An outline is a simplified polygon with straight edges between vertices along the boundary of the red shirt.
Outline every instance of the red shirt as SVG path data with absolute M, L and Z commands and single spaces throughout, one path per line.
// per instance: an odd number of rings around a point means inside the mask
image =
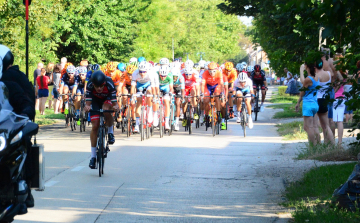
M 36 79 L 39 89 L 48 89 L 49 77 L 45 76 L 38 76 Z M 42 80 L 39 78 L 43 77 L 43 85 L 41 85 L 40 81 Z

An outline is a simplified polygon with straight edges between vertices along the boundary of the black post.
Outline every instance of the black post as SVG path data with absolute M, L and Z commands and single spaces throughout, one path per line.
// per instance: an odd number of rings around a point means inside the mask
M 28 77 L 29 74 L 29 29 L 28 25 L 29 15 L 29 5 L 31 4 L 31 0 L 23 0 L 23 2 L 26 8 L 25 14 L 26 16 L 26 47 L 26 75 L 28 79 L 29 75 Z

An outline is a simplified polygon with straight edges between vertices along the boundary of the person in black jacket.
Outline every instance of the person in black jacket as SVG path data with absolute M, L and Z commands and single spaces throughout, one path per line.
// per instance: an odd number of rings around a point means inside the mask
M 0 44 L 0 80 L 3 81 L 12 81 L 17 83 L 23 90 L 25 94 L 30 100 L 34 105 L 34 111 L 35 109 L 35 92 L 32 85 L 29 81 L 24 73 L 19 70 L 19 66 L 15 65 L 13 65 L 14 61 L 14 57 L 12 53 L 9 48 L 5 46 Z

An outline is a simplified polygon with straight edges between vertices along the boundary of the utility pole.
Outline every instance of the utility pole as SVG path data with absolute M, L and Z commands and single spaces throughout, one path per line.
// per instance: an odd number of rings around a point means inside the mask
M 26 32 L 26 39 L 25 37 L 26 45 L 26 75 L 28 79 L 29 71 L 29 28 L 28 24 L 29 16 L 29 5 L 31 4 L 31 0 L 23 0 L 23 4 L 25 5 L 26 11 L 25 13 L 26 17 L 26 28 L 25 26 Z
M 187 55 L 187 60 L 189 60 L 189 54 L 191 53 L 184 53 L 184 55 Z
M 172 59 L 174 62 L 174 39 L 172 36 Z
M 203 56 L 205 56 L 205 52 L 198 52 L 197 55 L 200 55 L 200 60 L 203 60 Z

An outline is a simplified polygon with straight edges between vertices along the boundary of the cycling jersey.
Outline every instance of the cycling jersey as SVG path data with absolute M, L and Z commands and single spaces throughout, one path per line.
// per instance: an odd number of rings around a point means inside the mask
M 249 78 L 245 80 L 247 81 L 246 82 L 244 87 L 242 87 L 239 80 L 237 79 L 235 80 L 234 85 L 234 90 L 235 88 L 237 92 L 239 90 L 243 93 L 249 93 L 253 85 L 253 83 L 251 79 Z
M 120 83 L 121 82 L 124 86 L 127 85 L 127 86 L 131 85 L 132 80 L 132 76 L 130 74 L 130 77 L 126 71 L 125 71 L 121 77 Z
M 93 99 L 99 99 L 104 101 L 109 100 L 113 103 L 117 102 L 116 95 L 116 90 L 112 80 L 110 80 L 112 79 L 108 77 L 107 76 L 105 85 L 102 91 L 103 92 L 98 93 L 95 89 L 95 87 L 91 81 L 88 82 L 86 92 L 86 101 L 93 101 Z
M 62 76 L 61 80 L 61 84 L 64 86 L 67 86 L 71 91 L 75 86 L 77 87 L 80 81 L 80 77 L 78 75 L 74 75 L 74 77 L 71 81 L 70 78 L 70 76 L 66 73 Z
M 215 92 L 218 94 L 222 93 L 221 92 L 221 85 L 225 84 L 224 83 L 224 79 L 222 73 L 218 70 L 216 70 L 216 72 L 214 76 L 211 76 L 208 70 L 203 73 L 202 84 L 206 87 L 203 92 L 205 96 L 210 96 Z
M 105 75 L 109 77 L 111 77 L 112 80 L 115 86 L 118 86 L 120 84 L 122 76 L 122 74 L 120 70 L 115 70 L 114 72 L 116 73 L 112 75 L 112 74 L 109 73 L 111 72 L 105 71 Z
M 234 82 L 237 77 L 237 72 L 235 68 L 232 69 L 232 70 L 228 72 L 226 69 L 223 69 L 222 72 L 224 76 L 227 76 L 228 82 L 228 83 L 232 84 L 230 83 L 234 83 Z
M 261 70 L 259 75 L 256 75 L 255 71 L 252 71 L 251 74 L 251 78 L 253 82 L 258 81 L 266 81 L 265 72 L 264 70 Z
M 159 78 L 159 85 L 161 86 L 173 84 L 173 76 L 171 72 L 170 72 L 165 79 L 166 80 L 161 80 L 160 74 L 159 76 L 158 74 Z
M 211 76 L 208 70 L 204 72 L 203 75 L 202 83 L 206 85 L 215 86 L 213 85 L 223 84 L 223 78 L 221 72 L 217 70 L 214 76 Z
M 205 71 L 205 69 L 201 69 L 199 73 L 199 79 L 202 79 L 203 75 L 203 74 Z
M 141 85 L 148 83 L 152 87 L 156 87 L 156 82 L 157 82 L 158 84 L 158 80 L 156 81 L 155 78 L 156 76 L 157 78 L 157 74 L 150 71 L 147 72 L 143 78 L 137 69 L 133 74 L 132 77 L 131 85 L 134 86 L 136 86 L 138 84 L 143 84 Z
M 91 70 L 87 72 L 86 78 L 86 82 L 90 81 L 91 80 L 91 76 L 93 72 Z
M 185 89 L 185 80 L 183 76 L 178 76 L 177 80 L 173 83 L 174 88 L 176 88 L 180 87 L 180 89 Z

